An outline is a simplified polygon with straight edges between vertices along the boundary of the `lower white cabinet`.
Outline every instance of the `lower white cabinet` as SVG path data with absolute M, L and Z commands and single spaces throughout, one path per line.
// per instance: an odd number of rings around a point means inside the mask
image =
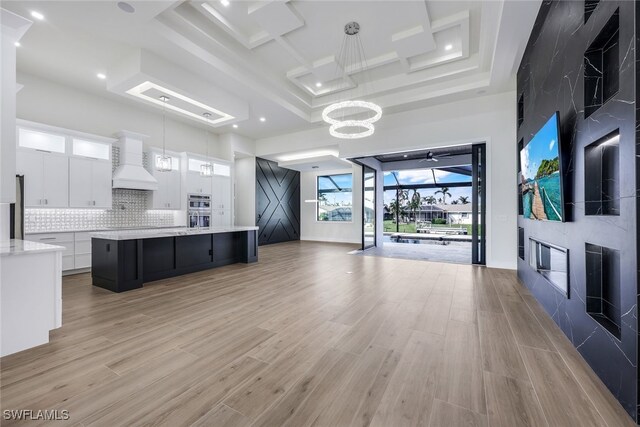
M 74 269 L 74 259 L 75 255 L 74 242 L 74 233 L 70 232 L 71 233 L 47 233 L 26 235 L 25 240 L 34 241 L 58 246 L 62 246 L 66 249 L 62 253 L 62 271 Z
M 25 240 L 33 241 L 66 247 L 62 254 L 62 270 L 67 271 L 87 268 L 91 268 L 91 241 L 90 232 L 66 232 L 62 233 L 50 233 L 30 234 L 26 235 Z
M 76 232 L 74 242 L 74 269 L 91 268 L 91 238 L 89 232 Z

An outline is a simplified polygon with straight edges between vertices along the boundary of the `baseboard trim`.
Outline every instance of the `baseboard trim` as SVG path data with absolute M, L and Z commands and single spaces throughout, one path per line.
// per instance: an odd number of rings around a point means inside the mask
M 332 238 L 324 237 L 302 237 L 302 235 L 300 240 L 305 241 L 323 242 L 336 243 L 344 243 L 359 244 L 362 242 L 359 240 L 355 241 L 350 239 Z

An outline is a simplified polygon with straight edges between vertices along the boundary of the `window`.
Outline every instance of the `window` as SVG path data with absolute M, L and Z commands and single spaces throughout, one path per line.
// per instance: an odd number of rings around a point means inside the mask
M 317 176 L 317 221 L 352 221 L 352 195 L 353 179 L 352 174 L 341 174 L 337 175 Z
M 190 158 L 188 160 L 188 169 L 189 171 L 198 172 L 198 174 L 201 170 L 201 166 L 205 164 L 209 164 L 209 162 L 202 160 Z
M 19 132 L 18 145 L 21 147 L 57 153 L 65 153 L 66 143 L 66 139 L 64 136 L 52 134 L 50 133 L 24 129 L 20 127 Z
M 230 166 L 216 163 L 213 163 L 213 171 L 214 175 L 230 176 Z
M 73 155 L 86 157 L 98 159 L 109 160 L 110 158 L 111 147 L 110 144 L 97 142 L 78 139 L 73 139 L 73 150 L 72 148 Z

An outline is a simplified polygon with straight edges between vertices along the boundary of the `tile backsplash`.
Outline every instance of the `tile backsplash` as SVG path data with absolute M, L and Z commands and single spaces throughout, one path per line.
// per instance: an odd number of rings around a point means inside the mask
M 58 209 L 25 209 L 24 225 L 26 233 L 87 230 L 95 230 L 113 228 L 162 227 L 179 226 L 185 225 L 181 219 L 183 215 L 178 211 L 147 210 L 147 191 L 122 189 L 114 189 L 112 195 L 112 208 L 107 210 L 91 209 L 74 209 L 70 208 Z M 119 157 L 118 149 L 113 147 L 113 159 L 114 169 L 118 164 Z
M 146 192 L 137 190 L 113 189 L 113 208 L 108 210 L 80 209 L 25 209 L 25 232 L 29 233 L 38 232 L 46 232 L 74 230 L 92 230 L 112 228 L 145 227 L 165 227 L 185 224 L 178 224 L 179 213 L 174 211 L 157 211 L 147 210 Z

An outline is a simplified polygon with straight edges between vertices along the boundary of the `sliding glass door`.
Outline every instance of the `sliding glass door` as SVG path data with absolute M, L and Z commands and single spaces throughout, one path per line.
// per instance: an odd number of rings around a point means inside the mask
M 376 217 L 375 219 L 376 205 L 375 195 L 376 193 L 376 171 L 373 169 L 363 165 L 362 172 L 363 170 L 363 211 L 362 250 L 376 246 Z

